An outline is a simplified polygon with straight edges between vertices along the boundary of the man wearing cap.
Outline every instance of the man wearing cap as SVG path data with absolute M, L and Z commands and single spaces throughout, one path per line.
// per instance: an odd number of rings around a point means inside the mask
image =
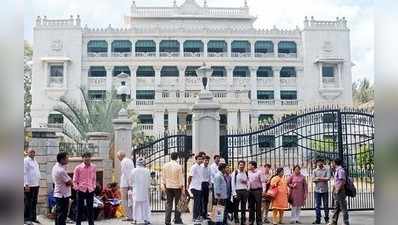
M 136 223 L 142 223 L 149 224 L 150 210 L 149 200 L 150 180 L 150 172 L 145 166 L 145 162 L 144 158 L 139 157 L 136 162 L 136 168 L 134 168 L 131 174 L 131 180 L 133 192 L 133 203 L 134 201 L 133 217 Z

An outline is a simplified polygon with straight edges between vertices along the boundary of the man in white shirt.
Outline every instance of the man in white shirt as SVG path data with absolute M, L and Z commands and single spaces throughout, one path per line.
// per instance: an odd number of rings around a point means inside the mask
M 202 205 L 203 201 L 202 194 L 201 189 L 202 191 L 202 169 L 201 165 L 203 161 L 203 159 L 201 155 L 196 155 L 195 158 L 196 163 L 192 166 L 190 176 L 188 180 L 189 184 L 189 189 L 191 193 L 192 193 L 194 198 L 193 209 L 193 222 L 197 222 L 201 221 L 202 210 L 203 206 Z
M 220 156 L 218 155 L 214 155 L 213 158 L 214 162 L 210 165 L 211 175 L 211 184 L 212 200 L 212 205 L 215 205 L 216 203 L 214 193 L 214 178 L 218 172 L 218 167 L 220 160 Z
M 231 180 L 232 192 L 234 207 L 234 216 L 235 224 L 239 224 L 238 212 L 239 204 L 240 202 L 241 212 L 241 217 L 240 224 L 243 224 L 242 225 L 246 223 L 246 204 L 248 199 L 249 193 L 248 173 L 245 169 L 246 165 L 246 162 L 242 160 L 238 162 L 239 169 L 235 171 L 231 174 Z
M 37 219 L 36 208 L 38 196 L 40 177 L 41 179 L 39 165 L 35 159 L 35 150 L 29 147 L 28 152 L 28 156 L 24 160 L 24 190 L 26 202 L 25 206 L 24 215 L 24 219 L 26 224 L 32 224 L 32 222 L 41 223 Z
M 61 152 L 57 154 L 57 162 L 54 166 L 52 170 L 52 178 L 54 185 L 54 196 L 56 200 L 56 213 L 55 224 L 60 225 L 66 225 L 66 222 L 69 205 L 69 199 L 71 195 L 71 187 L 73 184 L 71 177 L 67 174 L 66 167 L 68 163 L 68 156 L 66 152 Z
M 211 170 L 209 166 L 210 157 L 207 155 L 205 155 L 203 156 L 204 160 L 202 166 L 201 164 L 202 170 L 202 190 L 203 204 L 202 217 L 206 219 L 208 219 L 208 209 L 209 195 L 211 180 Z
M 122 205 L 126 214 L 126 218 L 122 220 L 125 221 L 133 221 L 133 211 L 132 204 L 129 204 L 128 199 L 128 191 L 131 190 L 131 179 L 130 181 L 132 171 L 134 168 L 134 163 L 130 158 L 126 157 L 126 156 L 125 152 L 119 151 L 117 154 L 118 159 L 121 161 L 120 166 L 121 164 L 121 169 L 120 186 Z

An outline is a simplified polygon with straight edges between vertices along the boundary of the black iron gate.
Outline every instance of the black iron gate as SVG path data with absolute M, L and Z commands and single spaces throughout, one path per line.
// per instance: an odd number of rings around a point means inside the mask
M 182 165 L 185 179 L 185 187 L 187 184 L 187 169 L 190 165 L 188 160 L 191 158 L 192 150 L 192 137 L 184 134 L 178 134 L 176 135 L 172 135 L 166 136 L 155 141 L 149 144 L 133 149 L 132 154 L 133 159 L 135 164 L 137 158 L 141 157 L 145 158 L 146 167 L 150 170 L 151 174 L 151 185 L 150 198 L 151 210 L 154 212 L 165 211 L 165 201 L 161 200 L 160 181 L 161 181 L 160 174 L 164 164 L 170 161 L 170 154 L 173 152 L 177 152 L 179 156 L 177 161 Z
M 248 133 L 234 132 L 224 136 L 224 141 L 220 141 L 220 154 L 225 158 L 232 168 L 236 168 L 238 160 L 243 160 L 247 161 L 254 160 L 260 165 L 267 163 L 271 164 L 273 169 L 280 167 L 285 168 L 286 173 L 289 173 L 294 165 L 300 165 L 309 185 L 309 197 L 304 208 L 312 210 L 315 206 L 314 200 L 312 196 L 314 188 L 311 175 L 316 166 L 315 160 L 322 157 L 328 162 L 337 157 L 343 159 L 349 175 L 353 178 L 358 190 L 357 197 L 349 199 L 349 209 L 354 210 L 361 210 L 374 209 L 374 115 L 366 112 L 349 109 L 323 109 L 319 110 L 305 111 L 297 116 L 293 116 L 273 125 L 269 125 L 260 130 Z

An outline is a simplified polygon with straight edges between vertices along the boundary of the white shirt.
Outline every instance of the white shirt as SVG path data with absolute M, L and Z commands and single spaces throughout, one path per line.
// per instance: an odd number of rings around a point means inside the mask
M 205 167 L 204 164 L 201 165 L 202 169 L 202 182 L 206 182 L 210 183 L 211 181 L 211 170 L 209 166 Z
M 71 181 L 71 177 L 67 174 L 65 167 L 58 163 L 56 163 L 53 168 L 52 171 L 52 177 L 54 185 L 54 197 L 59 198 L 71 197 L 71 186 L 67 186 L 65 182 Z
M 131 186 L 131 179 L 130 181 L 132 170 L 134 169 L 134 165 L 133 161 L 129 158 L 128 157 L 124 157 L 121 161 L 121 168 L 120 187 L 122 188 L 126 188 L 130 186 Z
M 41 177 L 40 172 L 39 165 L 36 160 L 33 159 L 28 156 L 24 160 L 24 186 L 28 185 L 30 187 L 35 187 L 39 186 L 40 179 Z
M 150 175 L 150 171 L 147 169 L 143 167 L 138 166 L 132 170 L 131 177 L 133 193 L 133 201 L 136 202 L 142 202 L 149 201 L 150 179 L 151 181 Z
M 242 171 L 237 170 L 237 171 L 234 171 L 231 175 L 231 179 L 232 195 L 236 195 L 236 190 L 249 190 L 249 185 L 248 187 L 249 182 L 248 177 L 246 171 L 240 172 Z M 246 183 L 243 182 L 246 181 Z M 237 172 L 237 174 L 235 173 Z M 236 181 L 235 179 L 236 177 Z
M 218 169 L 218 165 L 217 164 L 213 162 L 210 167 L 211 173 L 211 183 L 215 184 L 214 183 L 214 178 L 219 171 Z
M 190 189 L 201 190 L 201 184 L 203 179 L 202 176 L 202 167 L 198 164 L 196 163 L 192 166 L 191 171 L 191 175 L 192 177 L 191 182 L 189 188 Z

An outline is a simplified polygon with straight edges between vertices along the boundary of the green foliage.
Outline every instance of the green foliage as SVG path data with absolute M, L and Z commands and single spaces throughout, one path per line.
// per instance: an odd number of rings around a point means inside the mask
M 336 157 L 337 149 L 337 142 L 335 139 L 331 138 L 324 137 L 322 140 L 312 140 L 310 143 L 310 147 L 314 152 L 312 155 L 312 159 L 315 160 L 321 158 L 328 160 L 326 159 L 332 159 Z
M 375 96 L 374 89 L 374 85 L 372 85 L 368 79 L 365 78 L 363 79 L 353 83 L 352 87 L 353 91 L 353 100 L 355 105 L 360 105 L 368 102 L 372 100 L 374 100 L 374 94 Z
M 367 166 L 373 166 L 374 164 L 374 158 L 373 149 L 372 151 L 371 145 L 367 144 L 363 145 L 362 145 L 355 151 L 357 151 L 356 164 L 358 166 L 361 168 L 365 168 Z
M 31 116 L 30 116 L 32 100 L 31 90 L 32 76 L 32 69 L 31 64 L 33 52 L 32 48 L 29 43 L 25 40 L 24 47 L 24 123 L 25 127 L 30 127 L 31 125 Z
M 79 88 L 81 98 L 79 102 L 66 95 L 59 98 L 59 103 L 54 107 L 54 111 L 58 112 L 65 116 L 68 120 L 78 132 L 81 138 L 86 139 L 87 132 L 113 132 L 112 120 L 117 114 L 120 110 L 122 106 L 122 102 L 116 99 L 113 93 L 107 93 L 106 98 L 101 101 L 89 101 L 87 93 L 84 87 Z

